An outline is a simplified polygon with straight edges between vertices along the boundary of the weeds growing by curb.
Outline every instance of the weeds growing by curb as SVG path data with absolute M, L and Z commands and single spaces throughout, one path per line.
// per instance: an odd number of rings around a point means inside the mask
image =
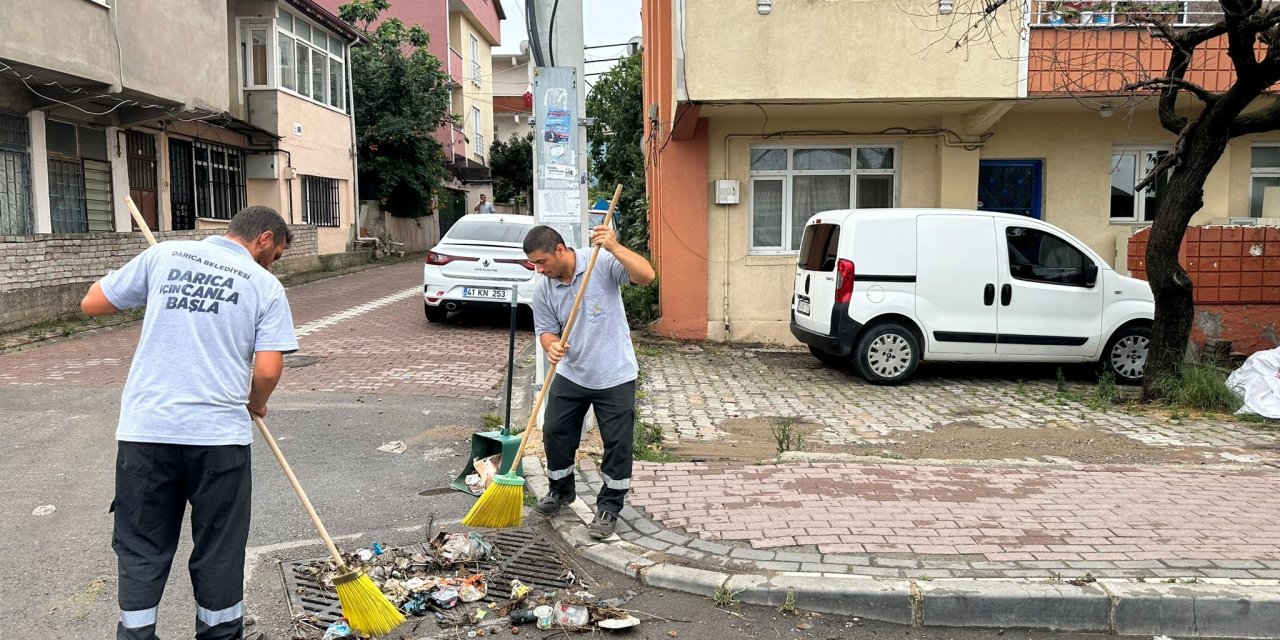
M 717 608 L 727 608 L 736 607 L 740 602 L 735 598 L 743 591 L 730 591 L 722 585 L 717 587 L 710 598 Z

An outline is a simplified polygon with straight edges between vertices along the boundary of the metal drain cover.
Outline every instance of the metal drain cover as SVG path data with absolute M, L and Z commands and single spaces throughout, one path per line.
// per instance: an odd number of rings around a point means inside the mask
M 315 364 L 323 359 L 318 356 L 313 356 L 292 354 L 284 356 L 284 366 L 287 368 L 300 368 Z
M 566 577 L 569 567 L 556 546 L 550 542 L 542 532 L 531 527 L 496 531 L 485 536 L 495 547 L 495 560 L 466 564 L 477 573 L 485 573 L 489 587 L 489 594 L 479 602 L 486 606 L 489 602 L 504 603 L 510 594 L 506 587 L 512 579 L 518 579 L 530 586 L 533 593 L 563 589 L 571 585 Z M 301 571 L 315 562 L 323 562 L 324 557 L 282 563 L 281 568 L 291 612 L 295 617 L 301 615 L 313 619 L 321 631 L 342 617 L 340 605 L 336 594 Z M 400 548 L 410 553 L 420 551 L 426 553 L 425 545 L 415 544 Z

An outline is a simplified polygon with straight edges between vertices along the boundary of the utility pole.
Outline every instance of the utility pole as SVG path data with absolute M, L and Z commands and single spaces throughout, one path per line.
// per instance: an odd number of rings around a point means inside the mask
M 586 136 L 584 127 L 586 88 L 582 0 L 527 0 L 525 10 L 535 24 L 529 36 L 533 81 L 533 117 L 535 128 L 533 159 L 535 222 L 556 228 L 570 246 L 583 247 L 589 245 Z M 536 376 L 539 382 L 545 381 L 548 366 L 544 351 L 538 342 Z

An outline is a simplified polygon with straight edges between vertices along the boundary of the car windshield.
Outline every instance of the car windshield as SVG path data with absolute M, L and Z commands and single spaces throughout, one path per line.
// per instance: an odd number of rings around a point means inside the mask
M 512 243 L 517 244 L 521 243 L 531 227 L 524 224 L 512 224 L 497 222 L 459 221 L 447 232 L 447 237 L 452 240 L 476 242 Z

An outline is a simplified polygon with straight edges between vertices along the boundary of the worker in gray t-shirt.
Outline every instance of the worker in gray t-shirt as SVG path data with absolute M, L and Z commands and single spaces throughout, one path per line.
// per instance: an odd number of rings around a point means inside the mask
M 558 366 L 549 390 L 543 435 L 551 491 L 534 506 L 541 515 L 551 516 L 576 498 L 574 467 L 583 421 L 589 407 L 596 413 L 604 448 L 601 470 L 605 483 L 597 497 L 597 515 L 587 529 L 593 537 L 604 538 L 612 534 L 631 482 L 637 366 L 620 288 L 629 284 L 645 285 L 655 280 L 656 274 L 646 258 L 620 245 L 612 228 L 597 225 L 592 231 L 592 243 L 604 249 L 598 258 L 569 338 L 563 350 L 558 343 L 585 275 L 591 250 L 567 248 L 561 235 L 549 226 L 537 226 L 529 231 L 522 244 L 528 259 L 544 277 L 535 286 L 533 308 L 536 334 L 550 361 Z
M 158 607 L 177 546 L 186 505 L 190 502 L 193 548 L 189 565 L 196 603 L 196 639 L 205 640 L 241 639 L 243 631 L 243 574 L 250 519 L 252 413 L 265 417 L 267 401 L 282 374 L 283 355 L 298 348 L 286 291 L 269 270 L 293 240 L 287 226 L 275 209 L 249 206 L 231 220 L 225 235 L 198 241 L 170 241 L 152 247 L 92 285 L 80 306 L 87 315 L 98 316 L 146 306 L 141 335 L 121 400 L 115 489 L 113 546 L 118 556 L 119 640 L 154 640 Z

